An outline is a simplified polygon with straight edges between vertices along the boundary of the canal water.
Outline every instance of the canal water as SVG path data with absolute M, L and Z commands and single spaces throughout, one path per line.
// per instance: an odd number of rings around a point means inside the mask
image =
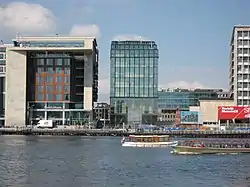
M 165 186 L 176 187 L 198 187 L 202 186 L 207 187 L 231 187 L 236 186 L 245 187 L 250 186 L 246 178 L 250 176 L 250 155 L 246 154 L 234 155 L 186 155 L 174 155 L 170 154 L 171 148 L 125 148 L 120 145 L 120 138 L 102 137 L 50 137 L 0 136 L 0 186 L 23 187 L 114 187 L 122 186 L 125 187 L 161 187 Z

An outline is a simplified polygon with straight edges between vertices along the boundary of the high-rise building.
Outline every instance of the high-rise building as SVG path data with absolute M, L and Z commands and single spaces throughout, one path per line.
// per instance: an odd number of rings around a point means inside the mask
M 112 41 L 110 53 L 111 72 L 110 77 L 110 95 L 111 109 L 112 113 L 110 117 L 113 124 L 118 124 L 125 123 L 129 124 L 138 123 L 152 123 L 152 117 L 157 111 L 158 85 L 158 57 L 159 57 L 157 45 L 154 41 Z
M 246 106 L 250 105 L 250 24 L 249 26 L 243 25 L 236 25 L 238 26 L 234 26 L 232 36 L 231 38 L 230 51 L 229 76 L 230 97 L 233 98 L 237 105 L 242 106 Z
M 92 118 L 92 114 L 93 103 L 97 101 L 98 89 L 98 52 L 96 38 L 78 37 L 58 37 L 19 37 L 14 40 L 14 47 L 7 47 L 6 70 L 5 125 L 13 125 L 24 126 L 37 120 L 42 119 L 51 119 L 58 122 L 56 124 L 81 124 L 88 123 Z

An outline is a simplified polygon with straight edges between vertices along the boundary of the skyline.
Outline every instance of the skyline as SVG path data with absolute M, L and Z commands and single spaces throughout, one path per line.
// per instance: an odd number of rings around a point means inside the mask
M 187 88 L 219 88 L 228 89 L 228 79 L 229 47 L 233 26 L 239 24 L 249 25 L 248 17 L 250 14 L 247 9 L 250 4 L 247 0 L 237 1 L 230 0 L 212 1 L 206 1 L 198 2 L 194 0 L 186 1 L 167 1 L 159 0 L 157 4 L 151 1 L 133 0 L 84 0 L 60 1 L 60 5 L 58 1 L 40 0 L 28 0 L 22 1 L 2 0 L 0 6 L 0 38 L 6 43 L 10 43 L 12 38 L 15 38 L 17 31 L 23 36 L 30 35 L 68 35 L 96 36 L 100 51 L 99 102 L 106 101 L 109 99 L 109 72 L 110 62 L 109 58 L 111 41 L 115 39 L 139 39 L 140 36 L 156 42 L 159 48 L 159 88 L 170 88 L 174 87 Z M 238 12 L 239 8 L 242 12 Z

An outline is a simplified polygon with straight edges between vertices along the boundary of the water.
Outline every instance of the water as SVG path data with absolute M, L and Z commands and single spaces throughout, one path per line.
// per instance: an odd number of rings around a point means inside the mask
M 41 137 L 9 136 L 0 136 L 0 186 L 23 187 L 104 187 L 116 187 L 120 186 L 127 187 L 161 187 L 165 186 L 178 187 L 188 186 L 197 187 L 230 187 L 236 186 L 245 187 L 250 186 L 247 182 L 246 177 L 250 177 L 250 154 L 230 155 L 174 155 L 170 154 L 171 149 L 167 148 L 125 148 L 120 145 L 120 138 L 100 137 L 102 138 L 92 137 Z

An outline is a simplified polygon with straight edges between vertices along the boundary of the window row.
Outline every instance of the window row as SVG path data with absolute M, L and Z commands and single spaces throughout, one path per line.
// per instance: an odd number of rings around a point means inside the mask
M 36 101 L 66 101 L 70 100 L 70 95 L 68 94 L 59 94 L 45 93 L 47 94 L 40 93 L 36 93 Z
M 237 51 L 238 54 L 249 54 L 250 53 L 250 49 L 248 48 L 238 48 Z
M 36 61 L 37 65 L 44 66 L 50 65 L 51 66 L 70 66 L 70 59 L 68 58 L 46 58 L 48 59 L 44 58 L 38 58 L 40 59 L 36 59 Z
M 70 74 L 70 68 L 68 67 L 47 67 L 49 66 L 44 67 L 40 67 L 38 66 L 36 70 L 36 72 L 40 74 L 41 73 L 45 73 L 56 74 L 60 74 L 64 73 L 65 74 Z
M 248 31 L 238 31 L 237 33 L 238 37 L 249 37 L 250 36 L 250 32 Z
M 70 76 L 36 76 L 36 84 L 39 85 L 46 83 L 45 84 L 51 83 L 49 84 L 58 83 L 70 83 Z
M 70 91 L 70 85 L 63 85 L 58 84 L 54 85 L 45 85 L 47 86 L 41 85 L 37 85 L 36 88 L 36 92 L 50 92 L 54 93 L 55 92 L 60 93 L 64 92 L 69 93 Z
M 118 45 L 113 44 L 111 45 L 111 49 L 153 49 L 157 48 L 157 45 L 154 43 L 133 43 L 135 44 L 131 43 L 127 43 L 129 44 L 116 44 Z
M 249 62 L 250 61 L 250 57 L 237 57 L 237 61 L 240 62 Z

